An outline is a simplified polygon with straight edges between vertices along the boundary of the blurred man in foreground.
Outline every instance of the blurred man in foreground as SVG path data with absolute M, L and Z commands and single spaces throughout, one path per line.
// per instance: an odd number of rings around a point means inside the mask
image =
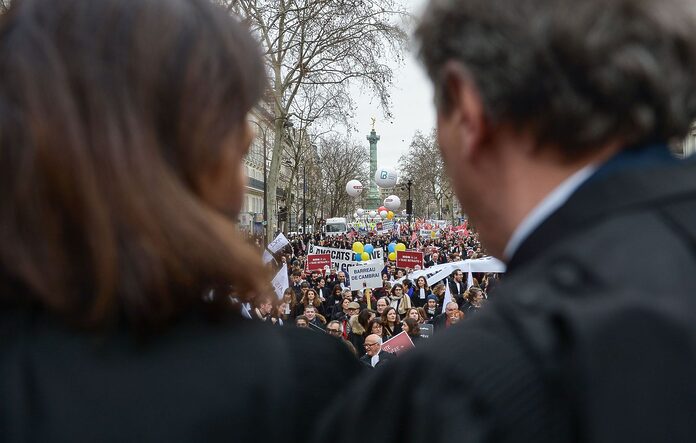
M 421 58 L 434 85 L 440 148 L 458 196 L 488 251 L 508 262 L 508 272 L 495 300 L 464 325 L 450 329 L 351 391 L 363 396 L 336 414 L 336 420 L 359 424 L 331 441 L 355 441 L 361 436 L 375 436 L 371 441 L 561 442 L 578 441 L 626 442 L 693 441 L 696 431 L 696 297 L 696 166 L 672 158 L 666 143 L 684 138 L 696 113 L 696 20 L 693 2 L 638 0 L 431 0 L 417 29 Z M 388 410 L 387 419 L 370 420 L 369 413 Z M 436 427 L 421 419 L 424 415 L 437 417 Z

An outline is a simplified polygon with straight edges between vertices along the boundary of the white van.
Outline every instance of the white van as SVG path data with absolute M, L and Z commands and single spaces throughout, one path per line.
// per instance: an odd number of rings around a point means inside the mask
M 337 217 L 327 219 L 324 228 L 324 232 L 326 236 L 331 236 L 345 234 L 348 232 L 348 226 L 346 218 Z

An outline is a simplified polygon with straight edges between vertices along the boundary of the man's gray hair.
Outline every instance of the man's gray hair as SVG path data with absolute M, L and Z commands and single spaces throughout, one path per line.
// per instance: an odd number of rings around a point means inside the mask
M 484 104 L 487 118 L 494 127 L 502 123 L 533 129 L 540 144 L 558 144 L 569 159 L 618 138 L 628 145 L 662 141 L 685 136 L 696 115 L 696 1 L 689 0 L 431 0 L 416 31 L 420 46 L 420 56 L 435 86 L 437 106 L 446 113 L 452 104 L 446 88 L 443 66 L 454 61 L 475 84 Z

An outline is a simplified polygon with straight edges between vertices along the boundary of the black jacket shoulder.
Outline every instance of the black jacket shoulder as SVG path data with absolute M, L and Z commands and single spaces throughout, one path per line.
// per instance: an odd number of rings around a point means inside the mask
M 156 442 L 221 441 L 303 441 L 306 430 L 299 416 L 318 413 L 331 393 L 338 393 L 334 378 L 314 376 L 328 373 L 348 381 L 360 370 L 360 364 L 342 344 L 325 335 L 290 327 L 279 328 L 239 319 L 226 324 L 212 324 L 195 321 L 179 324 L 166 333 L 139 342 L 123 330 L 100 337 L 71 331 L 48 320 L 16 312 L 0 312 L 0 426 L 5 442 L 46 441 Z M 272 416 L 274 426 L 258 427 Z

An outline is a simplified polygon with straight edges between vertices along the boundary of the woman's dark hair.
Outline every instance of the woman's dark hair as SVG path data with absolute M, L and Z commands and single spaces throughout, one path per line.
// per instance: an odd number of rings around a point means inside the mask
M 369 321 L 366 328 L 366 336 L 374 333 L 372 331 L 374 324 L 378 324 L 383 327 L 383 326 L 382 322 L 380 318 L 376 318 Z
M 382 314 L 381 319 L 383 326 L 385 326 L 389 327 L 389 323 L 387 317 L 389 312 L 393 311 L 397 314 L 396 315 L 395 325 L 399 323 L 401 321 L 400 316 L 398 312 L 395 307 L 389 306 L 385 308 Z
M 420 334 L 420 329 L 418 321 L 409 317 L 408 317 L 403 320 L 403 322 L 408 326 L 409 332 L 408 330 L 408 335 L 413 336 L 419 336 Z
M 483 290 L 477 287 L 472 287 L 467 290 L 464 295 L 465 298 L 468 302 L 473 303 L 476 297 L 483 294 Z
M 358 323 L 365 328 L 366 331 L 368 331 L 367 327 L 369 322 L 369 320 L 372 315 L 376 315 L 375 311 L 368 309 L 363 309 L 358 315 Z
M 420 290 L 419 281 L 423 280 L 424 284 L 423 288 L 427 291 L 431 290 L 430 289 L 428 285 L 427 280 L 424 276 L 420 276 L 415 280 L 414 285 L 415 290 Z
M 223 183 L 228 196 L 241 196 L 242 167 L 222 168 L 241 164 L 249 143 L 246 115 L 261 96 L 266 84 L 263 63 L 258 47 L 240 23 L 208 0 L 19 0 L 0 19 L 0 261 L 0 301 L 11 303 L 28 303 L 59 314 L 67 321 L 86 327 L 102 327 L 121 319 L 140 328 L 162 326 L 201 303 L 201 293 L 208 287 L 232 285 L 239 299 L 266 289 L 268 280 L 257 253 L 241 239 L 233 222 L 237 209 L 217 201 L 210 188 L 211 180 L 220 177 L 216 192 Z M 214 309 L 229 304 L 227 296 L 211 300 Z
M 304 305 L 305 307 L 309 305 L 310 303 L 308 295 L 311 291 L 314 295 L 314 299 L 313 299 L 311 304 L 315 307 L 319 307 L 321 305 L 321 301 L 319 296 L 316 290 L 310 288 L 306 292 L 302 298 L 300 302 L 300 304 Z
M 389 294 L 394 295 L 395 289 L 400 288 L 402 291 L 402 295 L 406 295 L 405 292 L 403 285 L 400 283 L 394 283 Z

